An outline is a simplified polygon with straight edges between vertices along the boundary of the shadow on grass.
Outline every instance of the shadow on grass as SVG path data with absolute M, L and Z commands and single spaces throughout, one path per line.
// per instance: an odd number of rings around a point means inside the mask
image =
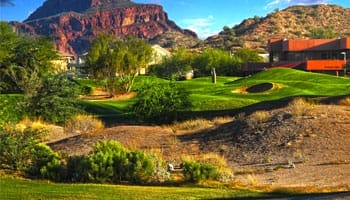
M 212 119 L 216 117 L 225 116 L 234 116 L 240 113 L 245 113 L 247 116 L 257 111 L 268 111 L 285 107 L 294 99 L 299 97 L 307 99 L 312 102 L 314 102 L 317 104 L 336 104 L 342 99 L 350 96 L 348 95 L 343 95 L 341 96 L 333 96 L 329 97 L 315 96 L 296 96 L 270 101 L 266 101 L 254 104 L 240 108 L 236 109 L 220 110 L 198 111 L 183 111 L 178 113 L 177 121 L 179 122 L 197 118 Z M 91 113 L 99 117 L 105 124 L 108 127 L 119 125 L 159 125 L 159 120 L 158 122 L 150 123 L 141 121 L 136 118 L 135 114 L 131 112 L 129 107 L 119 108 L 115 107 L 111 105 L 106 105 L 94 104 L 83 102 L 82 104 L 87 112 Z
M 327 105 L 336 104 L 342 99 L 349 97 L 350 95 L 342 95 L 340 96 L 333 96 L 329 97 L 317 96 L 296 96 L 288 97 L 281 99 L 269 101 L 266 101 L 254 104 L 240 108 L 236 109 L 223 110 L 199 111 L 195 111 L 183 112 L 178 116 L 182 116 L 180 120 L 185 120 L 197 118 L 213 119 L 213 118 L 221 116 L 234 116 L 240 113 L 245 113 L 247 116 L 257 111 L 268 111 L 272 110 L 286 107 L 290 103 L 296 98 L 304 98 L 308 100 L 317 104 L 323 104 Z

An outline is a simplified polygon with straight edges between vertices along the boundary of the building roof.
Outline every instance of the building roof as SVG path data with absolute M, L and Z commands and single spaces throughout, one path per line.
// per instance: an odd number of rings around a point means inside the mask
M 299 51 L 318 51 L 341 50 L 350 49 L 350 37 L 346 37 L 348 38 L 334 39 L 305 39 L 287 40 L 289 39 L 277 40 L 273 39 L 269 40 L 269 50 L 272 51 L 277 51 L 281 52 L 292 51 L 298 52 Z

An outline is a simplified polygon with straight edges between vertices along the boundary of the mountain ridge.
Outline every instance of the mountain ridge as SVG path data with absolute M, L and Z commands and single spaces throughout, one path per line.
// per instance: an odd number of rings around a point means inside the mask
M 182 29 L 174 22 L 169 19 L 167 14 L 160 5 L 152 4 L 138 4 L 134 3 L 129 0 L 48 0 L 28 17 L 23 23 L 13 22 L 12 25 L 16 27 L 18 32 L 27 33 L 34 35 L 42 35 L 53 40 L 58 51 L 76 55 L 83 54 L 88 50 L 91 43 L 96 36 L 100 34 L 111 34 L 118 38 L 122 38 L 131 35 L 148 40 L 151 40 L 165 33 L 174 32 L 179 34 L 192 40 L 198 40 L 197 34 L 189 30 Z
M 336 37 L 343 37 L 350 36 L 350 21 L 348 20 L 350 17 L 350 9 L 335 5 L 321 5 L 302 6 L 300 5 L 292 6 L 282 10 L 276 10 L 263 17 L 256 16 L 244 20 L 239 24 L 231 28 L 226 27 L 217 35 L 211 36 L 205 40 L 205 44 L 209 46 L 216 47 L 220 46 L 226 49 L 231 49 L 245 47 L 256 49 L 261 52 L 267 52 L 267 41 L 272 38 L 276 38 L 281 39 L 285 38 L 290 39 L 309 39 L 312 31 L 319 29 L 331 29 Z M 228 44 L 224 44 L 223 39 L 227 43 L 227 39 L 233 41 Z

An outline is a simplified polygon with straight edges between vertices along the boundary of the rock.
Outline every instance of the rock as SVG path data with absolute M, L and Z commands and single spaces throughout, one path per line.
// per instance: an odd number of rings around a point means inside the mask
M 168 19 L 168 17 L 161 6 L 152 4 L 138 4 L 134 3 L 129 0 L 48 0 L 28 17 L 23 23 L 13 22 L 12 25 L 16 27 L 19 32 L 34 34 L 42 35 L 52 39 L 59 51 L 74 54 L 82 54 L 87 51 L 93 39 L 100 34 L 112 34 L 118 38 L 122 38 L 126 36 L 131 35 L 150 40 L 158 36 L 168 32 L 177 32 L 185 36 L 197 39 L 197 35 L 193 32 L 187 30 L 183 30 L 172 21 Z

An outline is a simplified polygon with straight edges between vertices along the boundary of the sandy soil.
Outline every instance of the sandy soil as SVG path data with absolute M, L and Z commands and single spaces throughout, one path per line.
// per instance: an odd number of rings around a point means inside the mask
M 322 105 L 313 105 L 299 108 L 292 106 L 265 111 L 265 118 L 261 119 L 249 114 L 236 116 L 232 121 L 201 130 L 180 130 L 174 131 L 170 126 L 119 126 L 107 128 L 100 133 L 89 136 L 85 134 L 75 135 L 64 134 L 49 141 L 50 146 L 55 150 L 69 154 L 87 154 L 96 141 L 107 140 L 116 140 L 129 148 L 139 148 L 149 151 L 157 151 L 167 160 L 179 162 L 184 155 L 199 155 L 207 153 L 215 153 L 223 156 L 236 173 L 236 181 L 247 186 L 296 187 L 308 187 L 326 191 L 350 191 L 350 106 Z

